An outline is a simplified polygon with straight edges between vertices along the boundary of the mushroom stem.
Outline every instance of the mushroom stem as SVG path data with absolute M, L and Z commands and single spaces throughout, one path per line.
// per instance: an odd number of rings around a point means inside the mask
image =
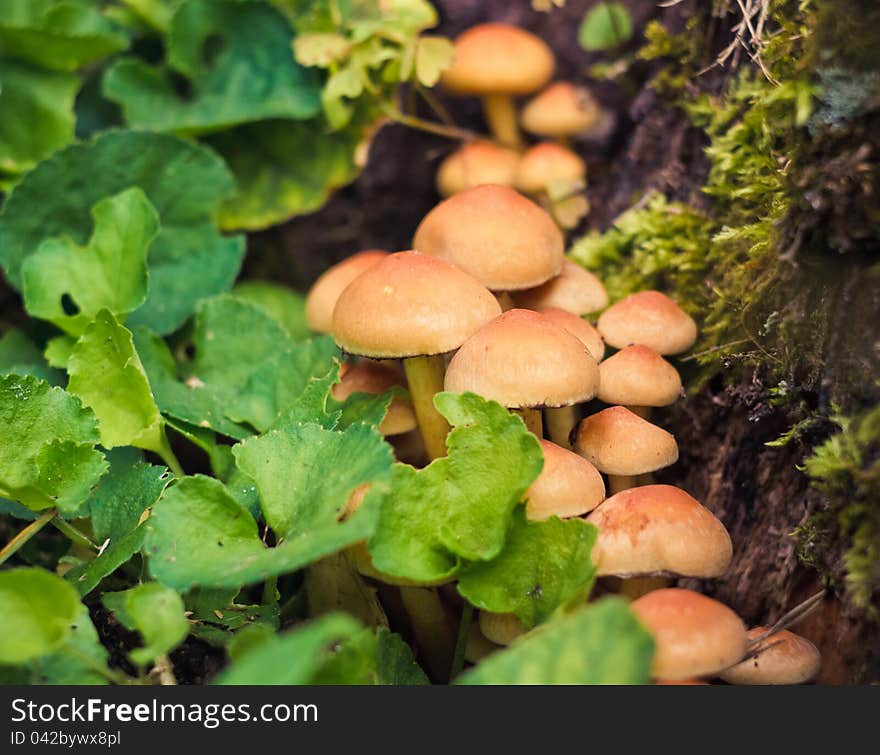
M 517 113 L 511 96 L 503 94 L 489 94 L 482 98 L 485 117 L 490 129 L 496 140 L 505 145 L 519 150 L 523 144 L 517 121 Z
M 576 412 L 574 406 L 564 406 L 562 407 L 547 408 L 545 411 L 545 420 L 550 440 L 562 447 L 571 450 L 570 436 L 571 432 L 576 423 Z
M 436 408 L 433 401 L 435 394 L 443 390 L 445 367 L 443 357 L 439 355 L 406 358 L 403 362 L 413 406 L 427 453 L 431 460 L 445 456 L 447 452 L 446 445 L 446 437 L 450 429 L 449 424 Z
M 647 421 L 651 421 L 653 407 L 647 406 L 626 406 L 629 410 L 641 418 Z
M 417 647 L 422 653 L 424 663 L 433 678 L 437 680 L 447 680 L 454 656 L 456 639 L 450 625 L 446 611 L 435 588 L 401 586 L 400 596 L 407 614 Z
M 512 410 L 523 419 L 527 429 L 539 439 L 543 437 L 543 427 L 542 414 L 540 409 L 524 407 Z
M 503 313 L 515 307 L 516 306 L 510 293 L 502 291 L 494 294 Z
M 633 600 L 635 600 L 644 595 L 655 590 L 666 588 L 671 586 L 672 582 L 668 577 L 645 576 L 645 577 L 622 578 L 619 590 L 620 594 Z
M 639 477 L 635 475 L 608 475 L 609 489 L 609 494 L 612 495 L 627 489 L 639 486 Z

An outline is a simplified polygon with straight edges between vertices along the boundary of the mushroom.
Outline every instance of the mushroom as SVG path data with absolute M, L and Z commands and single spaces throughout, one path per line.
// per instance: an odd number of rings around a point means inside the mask
M 821 655 L 815 645 L 807 639 L 788 630 L 781 630 L 764 639 L 750 652 L 749 657 L 718 674 L 723 681 L 737 685 L 763 685 L 802 684 L 810 681 L 819 673 L 821 665 Z M 749 629 L 748 636 L 750 641 L 756 640 L 769 631 L 769 627 L 760 626 Z
M 491 641 L 483 635 L 478 622 L 474 622 L 469 625 L 464 658 L 469 662 L 475 664 L 487 657 L 500 648 L 501 646 Z
M 538 136 L 556 139 L 565 142 L 572 136 L 590 131 L 601 121 L 602 110 L 589 91 L 584 87 L 578 87 L 569 82 L 561 81 L 549 85 L 526 104 L 521 111 L 520 119 L 523 129 Z
M 499 146 L 491 142 L 478 140 L 465 143 L 443 161 L 439 167 L 436 180 L 438 192 L 446 198 L 470 188 L 485 184 L 493 184 L 505 186 L 513 186 L 517 167 L 520 158 L 515 150 Z
M 674 437 L 663 429 L 641 418 L 623 406 L 614 406 L 585 418 L 579 423 L 574 444 L 574 450 L 592 462 L 600 471 L 609 475 L 609 486 L 612 494 L 633 486 L 635 476 L 655 471 L 675 463 L 678 458 L 678 448 Z
M 342 291 L 363 272 L 387 256 L 387 252 L 379 250 L 366 250 L 357 253 L 334 265 L 324 272 L 312 286 L 306 298 L 305 309 L 307 324 L 312 331 L 319 333 L 331 333 L 333 310 Z
M 552 142 L 543 142 L 528 148 L 517 165 L 514 184 L 519 191 L 534 197 L 544 205 L 557 221 L 561 228 L 568 229 L 574 228 L 589 211 L 589 204 L 584 194 L 586 186 L 586 164 L 578 155 L 566 148 Z
M 469 275 L 436 258 L 410 251 L 389 255 L 353 281 L 340 296 L 333 314 L 333 336 L 341 348 L 348 353 L 379 359 L 402 358 L 413 405 L 428 455 L 433 459 L 446 454 L 445 440 L 449 427 L 434 405 L 433 398 L 443 387 L 444 354 L 456 349 L 482 326 L 500 313 L 500 307 L 492 294 Z
M 745 627 L 739 617 L 731 609 L 719 602 L 690 590 L 678 588 L 667 588 L 651 592 L 632 602 L 631 610 L 654 637 L 655 651 L 651 673 L 656 679 L 675 680 L 711 676 L 725 669 L 742 658 L 747 648 L 747 637 Z
M 697 333 L 695 321 L 682 310 L 674 300 L 658 291 L 641 291 L 631 295 L 613 305 L 603 312 L 598 321 L 597 327 L 605 342 L 618 349 L 634 344 L 646 345 L 661 355 L 679 354 L 693 347 Z
M 597 525 L 598 535 L 593 554 L 598 576 L 612 576 L 624 579 L 622 593 L 636 597 L 658 587 L 668 587 L 667 575 L 703 578 L 717 577 L 727 572 L 732 558 L 732 543 L 726 528 L 711 512 L 685 491 L 670 485 L 647 485 L 621 491 L 610 497 L 589 514 L 587 521 Z
M 541 310 L 551 307 L 559 308 L 580 316 L 586 315 L 603 309 L 609 304 L 608 295 L 603 285 L 597 276 L 570 260 L 564 260 L 559 274 L 537 287 L 516 292 L 514 296 L 516 306 L 528 309 Z
M 598 365 L 587 349 L 575 336 L 559 327 L 539 313 L 521 309 L 512 309 L 483 326 L 463 344 L 448 365 L 445 382 L 446 390 L 457 392 L 472 391 L 507 407 L 517 409 L 529 429 L 538 437 L 542 436 L 541 408 L 545 406 L 563 406 L 588 400 L 594 396 L 598 388 Z
M 452 65 L 441 74 L 441 83 L 450 92 L 462 95 L 477 95 L 482 97 L 485 116 L 492 132 L 498 141 L 510 147 L 519 147 L 521 142 L 513 96 L 533 93 L 544 86 L 551 77 L 555 66 L 554 56 L 548 45 L 538 37 L 523 29 L 502 23 L 486 23 L 469 28 L 455 39 L 455 57 Z
M 678 371 L 650 347 L 634 344 L 623 348 L 600 365 L 600 384 L 599 399 L 606 403 L 624 405 L 644 419 L 649 420 L 652 407 L 666 406 L 673 403 L 682 395 L 682 383 Z
M 528 631 L 515 614 L 509 613 L 495 613 L 480 611 L 478 619 L 480 629 L 484 637 L 496 645 L 505 646 L 509 645 Z
M 586 459 L 549 441 L 540 439 L 544 458 L 544 465 L 541 472 L 526 492 L 526 517 L 532 521 L 542 521 L 554 516 L 565 518 L 580 516 L 595 509 L 605 498 L 604 482 L 598 470 Z
M 354 393 L 362 393 L 378 395 L 397 387 L 404 387 L 404 382 L 398 372 L 392 367 L 371 361 L 362 361 L 357 363 L 345 362 L 340 369 L 340 382 L 333 386 L 331 393 L 335 400 L 343 402 Z M 410 401 L 396 394 L 390 402 L 388 410 L 378 428 L 383 436 L 399 435 L 416 429 L 417 421 Z
M 470 274 L 486 287 L 495 292 L 522 290 L 538 286 L 562 272 L 564 258 L 564 242 L 561 232 L 549 215 L 535 203 L 508 187 L 488 184 L 463 191 L 441 202 L 428 213 L 417 228 L 413 242 L 413 248 L 425 254 L 440 258 Z

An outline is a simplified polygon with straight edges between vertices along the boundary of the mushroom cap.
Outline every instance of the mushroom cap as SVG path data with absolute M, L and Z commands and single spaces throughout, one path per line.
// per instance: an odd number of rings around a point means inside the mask
M 614 575 L 624 577 L 662 573 L 704 578 L 721 576 L 728 568 L 732 558 L 732 543 L 726 528 L 711 512 L 686 492 L 673 486 L 655 484 L 626 489 L 610 497 L 589 515 L 586 520 L 598 526 L 599 532 L 593 555 L 599 576 Z
M 649 406 L 654 407 L 665 406 L 675 402 L 680 396 L 682 389 L 681 377 L 675 368 L 650 347 L 634 344 L 623 348 L 600 365 L 600 390 L 598 396 L 605 403 L 632 406 Z
M 420 252 L 443 259 L 470 274 L 489 289 L 503 291 L 532 288 L 559 274 L 562 268 L 564 256 L 564 241 L 560 230 L 545 210 L 509 187 L 487 184 L 463 191 L 441 202 L 428 213 L 417 228 L 412 246 Z
M 652 472 L 675 463 L 678 458 L 678 448 L 674 437 L 663 429 L 643 419 L 625 407 L 614 406 L 585 418 L 578 424 L 574 446 L 575 451 L 589 460 L 602 472 L 612 475 L 637 475 Z
M 655 646 L 652 674 L 655 678 L 671 680 L 711 676 L 739 661 L 747 650 L 747 637 L 745 627 L 736 613 L 722 603 L 690 590 L 678 588 L 667 588 L 650 592 L 631 603 L 631 610 L 654 636 Z
M 333 315 L 333 336 L 341 348 L 349 353 L 379 358 L 404 358 L 412 356 L 441 354 L 456 349 L 483 325 L 500 313 L 498 302 L 488 290 L 466 273 L 436 258 L 410 251 L 389 255 L 354 280 L 340 295 Z
M 727 669 L 720 674 L 721 679 L 731 684 L 742 685 L 761 685 L 800 684 L 810 681 L 819 673 L 821 664 L 821 654 L 814 644 L 805 638 L 787 630 L 782 630 L 762 641 L 759 647 L 760 653 Z M 769 627 L 760 626 L 749 629 L 748 636 L 750 641 L 768 632 Z
M 515 293 L 516 305 L 524 308 L 540 310 L 549 307 L 555 307 L 569 311 L 577 315 L 583 315 L 600 310 L 608 305 L 608 296 L 604 286 L 597 276 L 570 260 L 565 260 L 558 275 L 548 280 L 538 287 Z
M 587 349 L 575 336 L 559 327 L 539 313 L 513 308 L 488 323 L 463 343 L 448 365 L 444 389 L 455 392 L 471 391 L 511 408 L 571 405 L 592 399 L 598 388 L 598 365 Z
M 695 321 L 682 310 L 674 300 L 658 291 L 642 291 L 633 294 L 611 306 L 600 317 L 597 326 L 605 341 L 614 347 L 620 349 L 631 344 L 642 344 L 650 347 L 662 355 L 682 353 L 692 347 L 696 339 L 697 331 Z
M 551 138 L 560 138 L 570 136 L 588 130 L 596 124 L 601 115 L 601 109 L 589 91 L 583 87 L 578 87 L 569 82 L 561 81 L 552 84 L 534 97 L 526 104 L 521 113 L 520 119 L 523 128 L 530 133 Z
M 320 333 L 329 333 L 332 329 L 333 310 L 342 291 L 363 272 L 387 256 L 387 252 L 379 250 L 365 250 L 355 254 L 329 268 L 313 284 L 306 297 L 305 308 L 307 323 L 311 330 Z
M 587 172 L 586 164 L 582 158 L 571 150 L 552 142 L 541 142 L 528 149 L 522 156 L 516 166 L 514 184 L 518 190 L 528 194 L 535 194 L 541 192 L 554 182 L 575 182 L 584 180 Z
M 478 95 L 497 94 L 518 95 L 532 93 L 546 84 L 552 76 L 555 65 L 554 56 L 550 48 L 542 39 L 519 27 L 501 23 L 486 23 L 471 27 L 455 39 L 455 57 L 452 65 L 441 74 L 441 84 L 451 92 L 463 95 Z
M 601 362 L 604 356 L 605 346 L 600 334 L 591 324 L 581 317 L 566 310 L 554 307 L 538 309 L 541 314 L 579 339 L 585 345 L 597 362 Z M 599 394 L 601 397 L 601 363 L 600 366 L 600 385 Z
M 526 492 L 526 515 L 530 521 L 542 521 L 554 516 L 565 518 L 579 516 L 595 509 L 605 499 L 605 485 L 600 473 L 592 464 L 582 457 L 550 441 L 540 439 L 544 458 L 544 465 L 542 471 Z
M 514 183 L 519 157 L 516 151 L 485 141 L 473 141 L 464 144 L 441 163 L 436 178 L 438 192 L 446 198 L 470 188 L 485 184 L 493 184 L 511 187 Z
M 404 387 L 405 382 L 400 374 L 392 367 L 371 361 L 361 361 L 356 363 L 345 362 L 340 370 L 340 382 L 334 385 L 331 392 L 334 399 L 343 403 L 353 393 L 381 394 L 395 387 Z M 379 431 L 385 436 L 395 435 L 409 432 L 417 427 L 417 420 L 410 401 L 400 396 L 393 396 L 386 414 L 379 426 Z
M 485 611 L 480 611 L 478 620 L 480 629 L 484 637 L 497 645 L 507 646 L 528 631 L 516 615 L 512 613 L 493 613 Z

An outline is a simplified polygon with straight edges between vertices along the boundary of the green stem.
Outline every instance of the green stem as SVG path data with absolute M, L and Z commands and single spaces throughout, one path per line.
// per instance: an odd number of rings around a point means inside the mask
M 160 685 L 165 686 L 176 686 L 177 682 L 170 659 L 167 654 L 163 654 L 157 657 L 153 669 L 153 673 L 158 675 Z
M 274 604 L 278 602 L 277 587 L 278 578 L 277 575 L 265 580 L 264 584 L 262 602 L 264 604 Z
M 469 141 L 484 138 L 472 131 L 453 126 L 449 126 L 432 122 L 413 116 L 405 114 L 394 108 L 385 107 L 382 112 L 391 120 L 405 126 L 452 139 Z
M 95 551 L 99 551 L 99 546 L 92 542 L 88 537 L 75 527 L 57 515 L 52 520 L 52 525 L 73 542 L 80 545 Z
M 23 529 L 4 546 L 0 551 L 0 564 L 4 563 L 11 557 L 35 535 L 55 516 L 56 512 L 54 509 L 49 509 L 28 525 Z
M 464 666 L 465 657 L 469 633 L 472 622 L 474 611 L 473 605 L 469 602 L 465 602 L 462 613 L 458 630 L 449 680 L 452 681 L 460 674 Z
M 186 474 L 173 451 L 165 433 L 164 429 L 161 434 L 161 440 L 158 448 L 149 450 L 154 450 L 171 470 L 176 477 L 183 478 Z

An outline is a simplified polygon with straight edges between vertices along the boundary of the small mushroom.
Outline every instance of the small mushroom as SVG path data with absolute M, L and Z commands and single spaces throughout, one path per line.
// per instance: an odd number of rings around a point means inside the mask
M 656 679 L 674 680 L 712 676 L 725 669 L 743 657 L 747 647 L 747 637 L 745 627 L 736 613 L 722 603 L 690 590 L 678 588 L 667 588 L 651 592 L 632 602 L 631 610 L 654 637 L 655 651 L 651 673 Z
M 553 74 L 555 63 L 552 51 L 544 41 L 526 30 L 504 23 L 486 23 L 469 28 L 455 39 L 455 56 L 452 66 L 441 74 L 441 83 L 450 92 L 461 95 L 477 95 L 482 97 L 485 116 L 492 132 L 497 140 L 510 147 L 519 147 L 521 142 L 513 96 L 532 94 L 546 84 Z
M 599 399 L 606 403 L 624 405 L 644 419 L 650 419 L 651 408 L 665 406 L 674 403 L 682 394 L 682 383 L 678 371 L 650 347 L 634 344 L 623 348 L 600 365 L 600 384 Z
M 661 355 L 671 355 L 683 353 L 692 347 L 696 339 L 697 331 L 695 321 L 682 310 L 674 300 L 658 291 L 641 291 L 631 295 L 613 305 L 603 312 L 598 321 L 597 327 L 605 342 L 618 349 L 634 344 L 646 345 Z
M 491 142 L 478 140 L 466 143 L 446 158 L 439 167 L 436 180 L 438 192 L 444 197 L 448 197 L 470 188 L 485 184 L 493 184 L 513 187 L 519 158 L 518 153 L 514 150 L 499 146 Z
M 396 387 L 404 387 L 404 380 L 394 368 L 372 361 L 362 361 L 357 363 L 345 362 L 340 370 L 340 382 L 333 386 L 331 393 L 334 399 L 342 403 L 354 393 L 363 393 L 377 395 Z M 408 400 L 400 396 L 393 396 L 385 417 L 379 425 L 379 431 L 384 436 L 400 435 L 416 429 L 417 421 L 412 405 Z
M 535 135 L 567 141 L 570 137 L 590 131 L 601 121 L 602 110 L 587 88 L 564 81 L 559 81 L 551 84 L 529 101 L 522 109 L 520 119 L 523 129 Z
M 538 437 L 543 436 L 540 408 L 564 406 L 585 401 L 594 396 L 598 388 L 598 365 L 587 349 L 575 336 L 559 327 L 539 313 L 520 309 L 513 309 L 487 323 L 462 345 L 448 366 L 445 383 L 446 390 L 457 392 L 472 391 L 507 407 L 517 409 L 532 432 Z
M 480 610 L 478 619 L 480 629 L 484 637 L 496 645 L 505 646 L 509 645 L 528 631 L 515 614 L 509 613 L 492 613 Z
M 605 485 L 600 473 L 591 463 L 582 457 L 549 441 L 540 439 L 545 462 L 542 471 L 526 492 L 526 517 L 532 521 L 542 521 L 554 516 L 565 518 L 580 516 L 595 509 L 605 498 Z
M 559 274 L 537 287 L 522 291 L 517 291 L 514 297 L 516 306 L 528 309 L 541 310 L 551 307 L 560 308 L 579 316 L 583 316 L 603 309 L 609 304 L 608 295 L 603 285 L 597 276 L 570 260 L 564 260 Z
M 502 647 L 491 641 L 483 635 L 478 621 L 471 623 L 468 629 L 465 651 L 465 660 L 471 663 L 476 664 Z
M 306 298 L 305 309 L 307 322 L 310 329 L 318 333 L 331 333 L 333 310 L 342 291 L 363 272 L 387 256 L 387 252 L 379 250 L 366 250 L 357 253 L 331 267 L 320 276 L 312 286 Z
M 723 671 L 719 676 L 723 681 L 737 685 L 784 685 L 802 684 L 810 681 L 819 673 L 821 666 L 821 655 L 815 645 L 807 639 L 788 630 L 782 630 L 765 638 L 749 655 L 745 660 Z M 758 626 L 749 630 L 748 635 L 749 640 L 755 640 L 770 631 L 768 627 Z
M 543 142 L 529 148 L 523 155 L 517 166 L 514 184 L 518 190 L 537 199 L 553 216 L 562 229 L 573 229 L 589 211 L 589 204 L 584 193 L 586 186 L 586 164 L 579 156 L 567 148 L 551 142 Z

